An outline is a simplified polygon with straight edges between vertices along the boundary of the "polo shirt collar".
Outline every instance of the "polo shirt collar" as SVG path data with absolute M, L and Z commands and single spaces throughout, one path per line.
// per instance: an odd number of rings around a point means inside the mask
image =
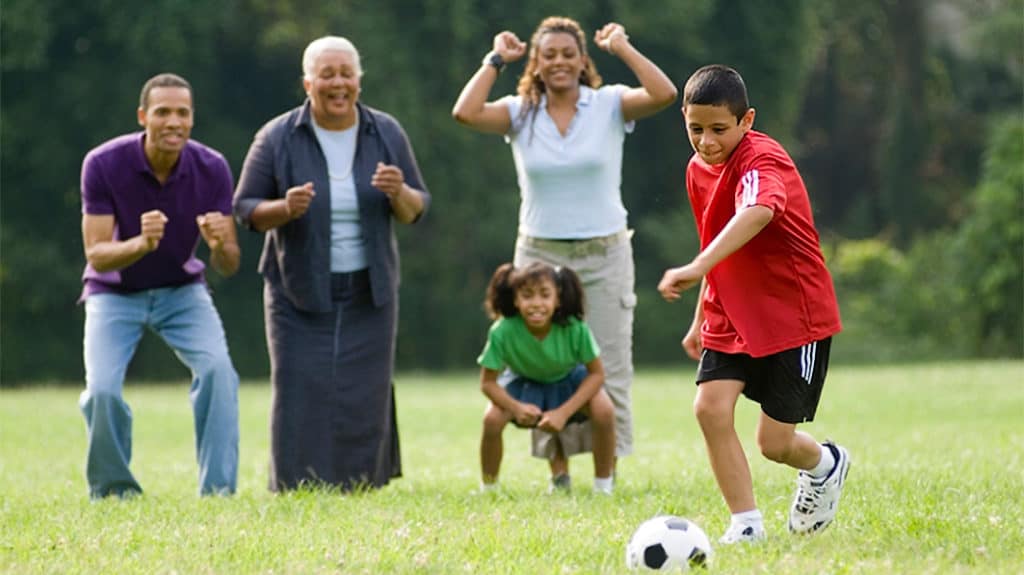
M 145 154 L 145 131 L 140 131 L 136 133 L 136 145 L 132 147 L 133 151 L 130 160 L 136 172 L 149 173 L 155 180 L 155 174 Z M 191 172 L 190 154 L 188 154 L 190 138 L 182 149 L 177 162 L 171 171 L 164 185 L 169 184 L 181 178 L 187 177 Z
M 577 103 L 577 108 L 589 106 L 596 93 L 594 89 L 587 86 L 580 85 Z M 547 93 L 542 93 L 540 100 L 540 107 L 546 109 L 547 103 Z

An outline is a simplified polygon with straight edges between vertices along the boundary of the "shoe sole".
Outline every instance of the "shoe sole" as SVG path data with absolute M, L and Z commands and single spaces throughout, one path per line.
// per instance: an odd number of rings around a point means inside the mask
M 808 535 L 818 533 L 827 528 L 832 522 L 835 516 L 838 512 L 838 506 L 839 502 L 837 499 L 835 512 L 831 518 L 817 522 L 808 529 L 801 531 L 795 529 L 791 521 L 788 522 L 789 531 L 794 534 L 801 535 Z M 846 478 L 850 467 L 851 461 L 850 457 L 847 451 L 843 449 L 845 456 L 839 470 L 839 486 L 840 490 L 844 487 Z

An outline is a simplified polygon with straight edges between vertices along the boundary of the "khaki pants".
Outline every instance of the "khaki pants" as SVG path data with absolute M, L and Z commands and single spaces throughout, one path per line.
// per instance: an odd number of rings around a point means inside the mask
M 518 267 L 537 261 L 573 269 L 581 279 L 586 297 L 585 320 L 593 332 L 599 346 L 606 377 L 604 387 L 615 407 L 616 457 L 632 454 L 631 386 L 633 378 L 632 345 L 634 308 L 636 304 L 634 266 L 631 242 L 633 230 L 624 230 L 609 236 L 584 240 L 550 240 L 520 236 L 517 240 L 513 264 Z M 566 456 L 590 451 L 590 423 L 570 424 L 558 435 L 536 430 L 532 432 L 532 455 L 549 459 L 555 455 L 556 441 L 560 443 Z

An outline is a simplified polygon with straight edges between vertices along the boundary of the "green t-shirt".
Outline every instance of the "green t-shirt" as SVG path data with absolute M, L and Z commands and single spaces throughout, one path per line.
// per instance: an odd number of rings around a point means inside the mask
M 566 325 L 553 324 L 551 330 L 543 340 L 538 340 L 528 329 L 520 315 L 509 318 L 502 317 L 497 319 L 490 328 L 486 345 L 477 360 L 478 364 L 489 369 L 500 371 L 507 367 L 520 376 L 539 382 L 554 383 L 565 377 L 578 364 L 586 364 L 598 357 L 600 349 L 587 324 L 573 317 Z

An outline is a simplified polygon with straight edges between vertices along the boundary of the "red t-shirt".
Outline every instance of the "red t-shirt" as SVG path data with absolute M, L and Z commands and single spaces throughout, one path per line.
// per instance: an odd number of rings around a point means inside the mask
M 772 221 L 744 246 L 717 264 L 706 277 L 708 285 L 703 303 L 704 321 L 701 330 L 703 347 L 727 353 L 745 353 L 755 357 L 767 356 L 831 336 L 841 329 L 839 312 L 831 277 L 824 263 L 807 191 L 794 163 L 779 143 L 765 134 L 751 130 L 744 136 L 725 164 L 709 165 L 694 153 L 687 168 L 686 183 L 703 251 L 722 230 L 739 209 L 755 205 L 765 206 L 775 212 Z

